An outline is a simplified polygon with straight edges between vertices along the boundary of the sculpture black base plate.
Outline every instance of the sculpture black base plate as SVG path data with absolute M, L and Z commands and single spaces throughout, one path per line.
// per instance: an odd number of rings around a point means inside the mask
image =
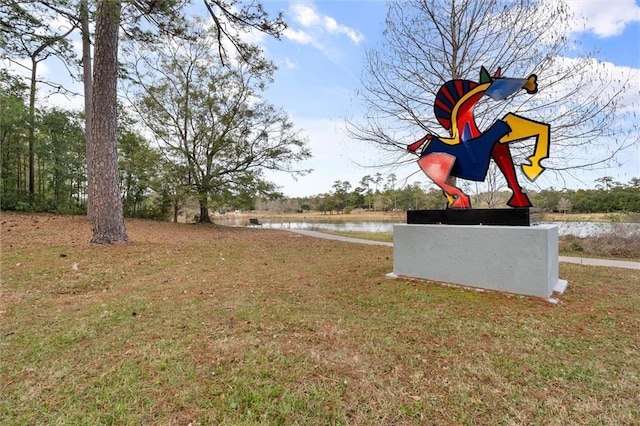
M 540 223 L 540 215 L 538 209 L 530 208 L 508 208 L 506 209 L 458 209 L 436 210 L 407 210 L 407 224 L 436 224 L 459 225 L 520 226 L 530 226 Z

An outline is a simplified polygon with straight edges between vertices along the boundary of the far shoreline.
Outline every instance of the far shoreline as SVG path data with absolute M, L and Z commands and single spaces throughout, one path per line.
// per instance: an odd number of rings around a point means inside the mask
M 232 212 L 217 216 L 220 217 L 251 217 L 263 219 L 274 219 L 311 220 L 315 219 L 344 221 L 345 219 L 356 221 L 395 221 L 404 222 L 406 219 L 406 211 L 397 211 L 393 212 L 375 211 L 354 210 L 349 213 L 326 212 L 310 211 L 295 213 L 278 213 L 266 211 L 245 211 L 236 213 Z M 564 213 L 548 212 L 542 214 L 542 221 L 547 222 L 601 222 L 605 223 L 626 222 L 640 222 L 640 215 L 621 212 L 609 213 Z

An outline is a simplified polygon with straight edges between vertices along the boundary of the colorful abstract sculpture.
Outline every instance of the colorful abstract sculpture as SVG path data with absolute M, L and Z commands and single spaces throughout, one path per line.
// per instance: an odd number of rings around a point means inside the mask
M 510 207 L 532 207 L 531 203 L 518 182 L 511 153 L 507 144 L 535 137 L 535 146 L 533 154 L 528 159 L 528 164 L 521 165 L 524 175 L 533 182 L 544 170 L 541 161 L 549 156 L 550 125 L 509 113 L 497 120 L 486 131 L 480 131 L 475 123 L 474 106 L 485 94 L 495 100 L 502 100 L 524 88 L 529 95 L 537 93 L 537 77 L 534 73 L 525 79 L 502 77 L 500 68 L 493 76 L 482 66 L 479 82 L 458 79 L 448 81 L 441 87 L 436 95 L 434 110 L 437 120 L 451 135 L 447 138 L 428 134 L 406 148 L 411 152 L 415 152 L 423 146 L 418 163 L 420 167 L 429 178 L 442 189 L 447 199 L 449 208 L 471 208 L 470 197 L 459 188 L 448 181 L 449 176 L 476 181 L 484 181 L 491 158 L 497 164 L 513 194 L 507 203 Z

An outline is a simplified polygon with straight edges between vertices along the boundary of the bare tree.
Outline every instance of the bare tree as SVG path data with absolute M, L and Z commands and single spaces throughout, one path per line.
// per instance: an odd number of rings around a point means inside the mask
M 513 112 L 552 125 L 551 157 L 545 161 L 545 167 L 558 171 L 610 166 L 620 152 L 638 144 L 638 124 L 629 118 L 620 101 L 629 88 L 630 76 L 623 76 L 620 84 L 610 74 L 605 64 L 599 63 L 587 55 L 573 59 L 561 57 L 570 42 L 568 35 L 570 14 L 565 2 L 557 0 L 407 0 L 391 2 L 386 18 L 385 41 L 380 47 L 367 52 L 365 70 L 362 80 L 361 100 L 367 110 L 363 120 L 351 122 L 347 130 L 354 139 L 368 142 L 385 153 L 390 165 L 405 164 L 414 160 L 406 152 L 406 145 L 427 133 L 440 134 L 445 132 L 435 119 L 433 105 L 437 90 L 449 79 L 464 79 L 477 81 L 480 67 L 484 66 L 492 72 L 501 67 L 503 75 L 523 77 L 536 72 L 539 80 L 539 93 L 534 96 L 517 96 L 506 102 L 481 102 L 477 105 L 478 125 L 485 126 L 506 112 Z M 514 156 L 517 161 L 523 160 L 526 143 L 521 143 Z
M 500 204 L 504 204 L 504 203 L 508 197 L 501 196 L 501 192 L 507 191 L 507 185 L 498 168 L 494 166 L 490 166 L 485 179 L 483 183 L 477 182 L 475 184 L 476 202 L 489 208 L 496 208 Z
M 573 205 L 570 199 L 565 197 L 561 197 L 559 201 L 557 206 L 557 210 L 562 213 L 567 213 L 572 211 Z

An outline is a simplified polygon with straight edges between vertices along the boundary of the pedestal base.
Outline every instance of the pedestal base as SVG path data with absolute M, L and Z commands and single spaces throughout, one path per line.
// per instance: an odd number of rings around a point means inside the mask
M 430 280 L 544 298 L 550 298 L 554 291 L 561 294 L 566 288 L 567 282 L 558 278 L 558 228 L 554 225 L 541 225 L 528 227 L 463 225 L 427 225 L 401 224 L 394 226 L 394 251 L 393 272 L 390 276 L 403 276 Z
M 540 210 L 531 208 L 475 209 L 418 210 L 407 210 L 407 224 L 437 224 L 460 225 L 477 225 L 500 226 L 532 226 L 540 223 Z

